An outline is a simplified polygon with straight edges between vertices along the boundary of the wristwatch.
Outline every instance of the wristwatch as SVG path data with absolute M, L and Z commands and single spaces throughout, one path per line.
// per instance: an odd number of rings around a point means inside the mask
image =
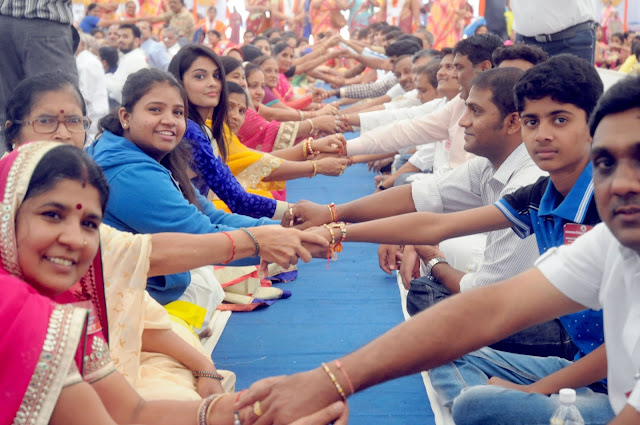
M 448 264 L 447 260 L 445 258 L 441 257 L 434 257 L 426 263 L 426 271 L 425 276 L 430 279 L 434 281 L 436 281 L 435 277 L 432 276 L 432 271 L 433 267 L 439 263 L 444 263 Z

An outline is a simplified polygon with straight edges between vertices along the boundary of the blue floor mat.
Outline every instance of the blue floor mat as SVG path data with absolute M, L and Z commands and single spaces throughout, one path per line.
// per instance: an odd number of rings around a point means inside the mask
M 265 377 L 298 372 L 318 367 L 322 361 L 332 360 L 358 348 L 399 323 L 403 320 L 396 280 L 379 269 L 377 259 L 377 244 L 347 243 L 337 262 L 331 262 L 327 270 L 326 260 L 316 259 L 307 264 L 300 263 L 298 280 L 279 285 L 292 291 L 293 296 L 262 310 L 245 313 L 233 313 L 213 353 L 213 358 L 217 367 L 234 371 L 237 376 L 237 389 L 245 388 L 255 381 Z M 421 376 L 415 375 L 370 388 L 350 398 L 350 424 L 356 425 L 435 424 Z M 372 193 L 374 189 L 373 176 L 363 164 L 351 167 L 339 178 L 320 176 L 310 179 L 299 179 L 287 183 L 288 198 L 290 202 L 307 199 L 324 204 L 331 202 L 341 203 Z

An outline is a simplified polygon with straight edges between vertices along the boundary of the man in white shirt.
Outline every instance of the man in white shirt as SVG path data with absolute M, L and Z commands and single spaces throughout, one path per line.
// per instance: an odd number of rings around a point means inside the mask
M 592 64 L 594 63 L 596 38 L 595 32 L 596 10 L 596 0 L 574 0 L 568 1 L 546 0 L 511 0 L 511 6 L 514 19 L 515 43 L 522 42 L 539 46 L 552 56 L 564 53 L 570 53 L 583 58 Z
M 97 56 L 90 51 L 87 44 L 93 37 L 85 33 L 80 33 L 80 42 L 76 51 L 76 64 L 78 72 L 79 81 L 79 88 L 85 101 L 87 110 L 87 116 L 92 122 L 91 126 L 87 132 L 87 142 L 91 142 L 95 137 L 98 131 L 98 121 L 109 112 L 108 96 L 106 86 L 106 77 L 101 63 Z
M 117 70 L 112 74 L 107 74 L 107 88 L 109 97 L 119 103 L 122 101 L 122 89 L 127 78 L 131 74 L 141 69 L 149 68 L 145 53 L 140 47 L 141 38 L 141 33 L 139 28 L 132 24 L 121 24 L 118 30 L 119 39 L 118 43 L 119 51 L 123 54 L 120 59 Z
M 454 63 L 457 73 L 457 78 L 461 86 L 461 94 L 449 102 L 443 107 L 425 116 L 410 120 L 402 120 L 384 128 L 349 141 L 347 145 L 347 152 L 350 156 L 365 154 L 374 154 L 398 151 L 404 148 L 427 143 L 434 143 L 446 139 L 445 148 L 448 154 L 447 164 L 449 168 L 453 169 L 467 161 L 472 156 L 464 151 L 464 132 L 457 124 L 465 109 L 464 101 L 470 88 L 472 79 L 479 73 L 492 68 L 491 56 L 494 50 L 503 44 L 500 38 L 491 34 L 484 34 L 470 37 L 457 43 L 454 49 Z
M 640 423 L 640 382 L 637 377 L 640 370 L 640 290 L 638 279 L 640 272 L 640 178 L 638 172 L 638 154 L 640 147 L 637 136 L 640 131 L 640 77 L 624 79 L 611 88 L 600 100 L 591 120 L 594 195 L 602 222 L 570 245 L 550 249 L 536 262 L 536 267 L 505 281 L 456 296 L 427 310 L 388 332 L 363 348 L 331 363 L 342 386 L 360 391 L 382 382 L 436 367 L 532 324 L 588 308 L 603 309 L 606 356 L 591 367 L 592 373 L 579 376 L 570 386 L 579 387 L 607 377 L 609 402 L 617 417 L 611 423 L 617 425 Z M 289 422 L 341 399 L 334 386 L 325 384 L 328 376 L 321 367 L 313 371 L 255 384 L 239 398 L 239 410 L 261 399 L 265 417 L 274 422 Z M 590 361 L 587 356 L 576 363 Z M 278 406 L 275 411 L 264 406 Z

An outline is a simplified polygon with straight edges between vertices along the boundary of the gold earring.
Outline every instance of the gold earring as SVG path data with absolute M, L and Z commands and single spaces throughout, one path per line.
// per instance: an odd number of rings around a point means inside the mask
M 83 243 L 84 246 L 87 246 L 88 245 L 88 241 L 86 239 Z
M 127 128 L 128 126 L 127 122 L 126 124 L 125 122 L 123 125 L 123 128 Z

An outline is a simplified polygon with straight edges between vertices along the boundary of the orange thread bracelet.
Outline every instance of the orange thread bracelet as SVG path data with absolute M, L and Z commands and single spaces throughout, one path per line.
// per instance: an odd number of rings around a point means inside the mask
M 354 387 L 348 375 L 343 367 L 342 363 L 339 360 L 335 360 L 334 362 L 337 368 L 341 371 L 347 382 L 351 391 L 352 396 L 355 392 Z
M 227 232 L 223 231 L 221 233 L 227 236 L 231 242 L 232 246 L 232 253 L 230 259 L 225 262 L 221 263 L 223 264 L 227 264 L 231 262 L 234 259 L 236 251 L 236 248 L 234 240 Z

